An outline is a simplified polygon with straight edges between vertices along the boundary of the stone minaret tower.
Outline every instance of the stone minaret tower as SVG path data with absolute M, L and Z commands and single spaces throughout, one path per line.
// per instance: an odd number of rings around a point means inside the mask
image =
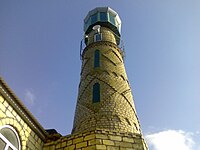
M 142 137 L 140 126 L 136 112 L 130 87 L 123 61 L 124 53 L 120 47 L 121 25 L 121 21 L 117 13 L 109 7 L 99 7 L 90 11 L 84 20 L 84 39 L 86 46 L 81 53 L 82 63 L 80 84 L 73 126 L 72 134 L 77 134 L 94 131 L 101 131 L 107 133 L 120 133 L 121 142 L 123 134 L 130 134 L 132 139 L 132 144 L 137 143 L 135 149 L 139 147 L 142 149 L 147 149 Z M 131 148 L 134 149 L 134 146 Z
M 44 150 L 120 150 L 149 150 L 142 136 L 139 122 L 137 116 L 130 87 L 124 65 L 123 56 L 124 58 L 123 48 L 120 48 L 121 25 L 121 21 L 117 13 L 109 7 L 99 7 L 90 11 L 84 20 L 84 39 L 86 47 L 83 50 L 81 45 L 81 57 L 82 61 L 81 76 L 78 96 L 72 132 L 71 134 L 63 137 L 56 134 L 51 135 L 44 146 Z

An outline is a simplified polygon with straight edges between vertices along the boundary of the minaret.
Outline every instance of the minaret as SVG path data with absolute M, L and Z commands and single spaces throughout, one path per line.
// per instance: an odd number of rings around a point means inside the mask
M 115 11 L 108 7 L 97 7 L 89 12 L 84 21 L 84 39 L 86 47 L 81 52 L 82 63 L 80 84 L 79 85 L 79 89 L 75 114 L 73 127 L 72 134 L 77 134 L 92 131 L 99 130 L 103 130 L 111 132 L 133 134 L 140 135 L 143 142 L 140 126 L 136 112 L 130 85 L 129 83 L 124 65 L 124 52 L 122 48 L 120 48 L 121 26 L 121 21 L 118 15 Z

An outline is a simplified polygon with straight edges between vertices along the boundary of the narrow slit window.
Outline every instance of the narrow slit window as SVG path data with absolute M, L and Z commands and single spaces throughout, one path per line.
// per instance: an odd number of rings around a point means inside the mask
M 102 39 L 102 34 L 100 33 L 98 33 L 94 35 L 94 42 L 101 41 Z
M 97 103 L 100 102 L 100 84 L 99 83 L 95 83 L 93 86 L 93 103 Z
M 100 54 L 99 50 L 95 50 L 94 57 L 94 68 L 96 68 L 100 67 Z

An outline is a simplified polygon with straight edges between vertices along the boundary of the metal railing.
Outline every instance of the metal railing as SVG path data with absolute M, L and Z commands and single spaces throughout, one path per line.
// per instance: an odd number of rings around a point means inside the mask
M 120 39 L 119 45 L 116 45 L 120 48 L 121 52 L 119 53 L 121 53 L 123 60 L 125 57 L 125 49 L 123 40 L 117 35 L 116 34 L 114 35 L 119 37 L 118 38 Z M 87 46 L 84 42 L 85 39 L 83 38 L 80 42 L 80 60 L 82 60 L 82 55 L 85 48 Z

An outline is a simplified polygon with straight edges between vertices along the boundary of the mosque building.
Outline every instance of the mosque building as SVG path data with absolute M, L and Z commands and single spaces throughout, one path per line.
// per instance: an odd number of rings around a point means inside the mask
M 13 92 L 2 78 L 0 78 L 0 150 L 76 150 L 149 150 L 143 138 L 132 95 L 130 86 L 124 65 L 124 50 L 121 41 L 121 21 L 117 13 L 109 7 L 98 7 L 88 12 L 84 20 L 84 41 L 85 47 L 80 51 L 82 63 L 78 95 L 72 131 L 70 135 L 64 136 L 60 135 L 55 129 L 45 130 L 34 117 Z

